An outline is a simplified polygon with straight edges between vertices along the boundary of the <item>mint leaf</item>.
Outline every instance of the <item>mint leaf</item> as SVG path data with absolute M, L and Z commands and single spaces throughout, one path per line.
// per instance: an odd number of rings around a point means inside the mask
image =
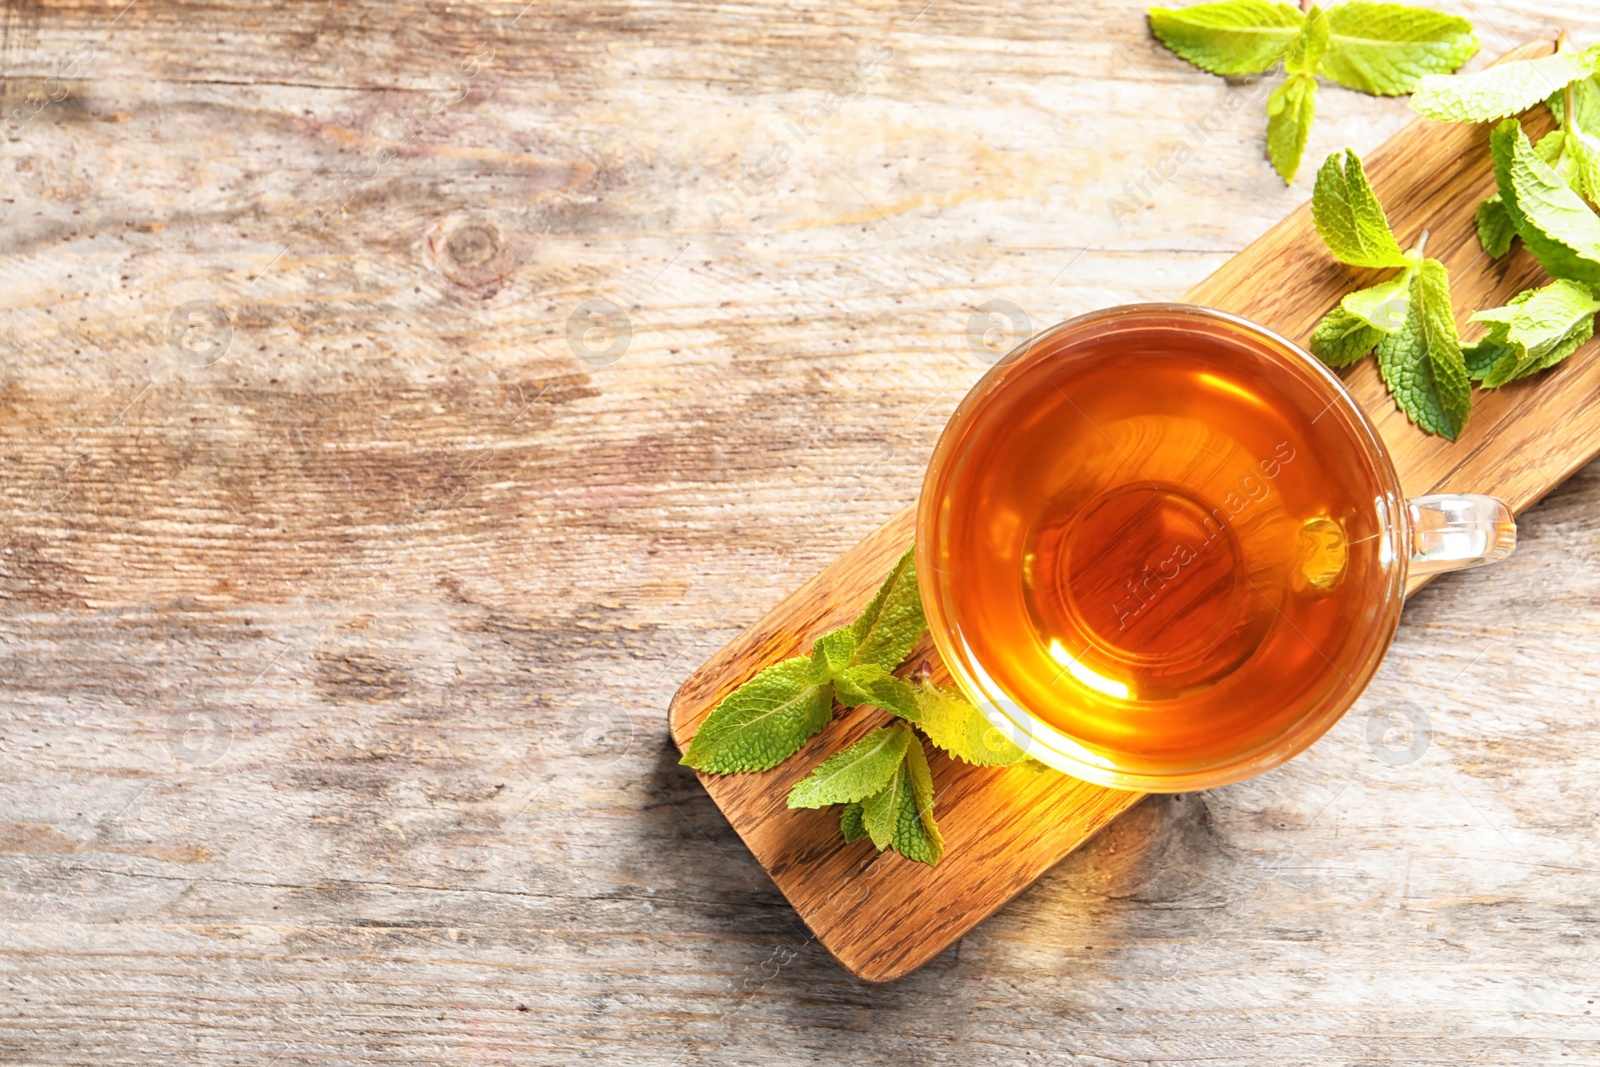
M 1492 327 L 1487 335 L 1471 345 L 1463 346 L 1463 359 L 1470 378 L 1481 382 L 1492 376 L 1500 377 L 1503 381 L 1518 360 L 1516 351 L 1503 343 L 1504 327 Z M 1498 331 L 1502 341 L 1496 341 L 1495 336 Z
M 883 789 L 902 762 L 908 745 L 913 739 L 910 728 L 900 723 L 872 731 L 854 744 L 830 757 L 794 786 L 787 800 L 788 808 L 817 808 L 839 803 L 860 802 Z
M 852 803 L 845 807 L 841 815 L 841 833 L 846 843 L 852 843 L 868 835 L 863 822 L 862 805 L 858 803 Z
M 1576 81 L 1561 92 L 1553 93 L 1547 103 L 1559 122 L 1566 137 L 1564 159 L 1559 162 L 1543 152 L 1539 153 L 1572 188 L 1592 202 L 1600 202 L 1600 76 Z M 1568 93 L 1571 97 L 1573 114 L 1568 115 L 1566 109 Z
M 815 667 L 814 680 L 820 682 L 826 681 L 848 668 L 858 653 L 858 644 L 854 626 L 838 628 L 825 634 L 814 642 L 811 660 Z
M 1310 338 L 1309 349 L 1316 357 L 1330 367 L 1339 368 L 1352 364 L 1372 352 L 1375 346 L 1386 333 L 1372 326 L 1365 320 L 1348 312 L 1341 306 L 1335 306 L 1316 326 Z
M 913 549 L 907 549 L 867 607 L 851 627 L 858 645 L 849 665 L 873 663 L 891 671 L 898 666 L 917 644 L 927 627 L 918 588 Z
M 1470 377 L 1480 381 L 1503 370 L 1507 374 L 1516 361 L 1518 353 L 1505 343 L 1506 326 L 1502 324 L 1490 322 L 1486 336 L 1470 346 L 1463 346 L 1463 356 Z M 1507 307 L 1514 308 L 1532 298 L 1536 290 L 1529 289 L 1518 293 L 1509 300 Z
M 926 684 L 916 690 L 920 713 L 918 725 L 933 743 L 957 759 L 978 766 L 1006 766 L 1022 761 L 1027 755 L 999 730 L 955 687 Z
M 1595 332 L 1595 317 L 1589 316 L 1580 320 L 1575 327 L 1544 355 L 1528 362 L 1521 360 L 1524 349 L 1507 342 L 1508 328 L 1503 325 L 1491 325 L 1488 334 L 1473 345 L 1462 349 L 1469 374 L 1486 388 L 1493 388 L 1511 381 L 1522 379 L 1559 363 L 1591 339 Z
M 842 672 L 835 680 L 836 696 L 840 703 L 851 707 L 867 704 L 877 706 L 911 722 L 918 722 L 920 715 L 916 688 L 910 683 L 889 673 L 876 664 L 862 664 Z
M 1491 324 L 1488 340 L 1499 353 L 1480 376 L 1485 387 L 1495 387 L 1558 362 L 1593 335 L 1596 312 L 1600 312 L 1600 302 L 1589 288 L 1569 281 L 1558 280 L 1544 288 L 1524 292 L 1508 306 L 1480 311 L 1473 316 L 1473 321 Z M 1486 353 L 1475 353 L 1475 363 L 1480 363 Z M 1545 361 L 1554 354 L 1554 361 Z
M 915 804 L 908 802 L 900 807 L 892 839 L 892 845 L 895 851 L 911 860 L 933 866 L 937 864 L 943 853 L 944 843 L 942 838 L 932 839 L 925 829 L 927 825 L 919 817 Z
M 1293 73 L 1269 96 L 1267 104 L 1268 121 L 1267 134 L 1268 155 L 1275 170 L 1286 184 L 1293 184 L 1314 117 L 1317 86 L 1315 77 L 1309 74 Z
M 1511 380 L 1519 380 L 1554 366 L 1588 342 L 1596 333 L 1596 318 L 1592 315 L 1580 320 L 1569 333 L 1565 336 L 1544 355 L 1520 367 L 1513 372 Z
M 796 657 L 768 667 L 722 700 L 704 720 L 680 762 L 704 772 L 720 774 L 766 770 L 785 760 L 825 726 L 832 714 L 832 686 L 815 680 L 813 661 L 807 657 Z
M 1360 159 L 1353 150 L 1346 149 L 1342 161 L 1339 153 L 1330 154 L 1317 175 L 1312 202 L 1313 218 L 1319 233 L 1335 258 L 1349 265 L 1376 268 L 1406 266 L 1413 261 L 1401 249 L 1367 180 Z
M 1549 132 L 1534 146 L 1535 154 L 1542 160 L 1560 173 L 1561 169 L 1560 160 L 1565 152 L 1565 131 L 1558 129 Z
M 945 851 L 945 842 L 934 820 L 934 789 L 930 769 L 920 743 L 915 741 L 905 752 L 902 769 L 910 788 L 910 802 L 903 805 L 897 819 L 892 842 L 897 852 L 910 859 L 935 866 Z
M 1567 153 L 1571 161 L 1574 176 L 1568 185 L 1592 202 L 1600 202 L 1600 136 L 1575 129 L 1568 132 L 1567 143 Z
M 1391 3 L 1374 3 L 1357 0 L 1330 7 L 1327 12 L 1330 34 L 1328 48 L 1319 72 L 1341 85 L 1374 95 L 1403 95 L 1412 91 L 1424 75 L 1451 73 L 1480 49 L 1470 23 L 1457 17 L 1420 8 Z
M 1498 192 L 1480 203 L 1475 213 L 1475 220 L 1480 243 L 1493 259 L 1505 255 L 1516 235 L 1516 225 Z M 1579 185 L 1572 160 L 1564 153 L 1566 136 L 1559 128 L 1548 133 L 1534 146 L 1535 154 L 1553 169 L 1561 180 L 1576 189 Z
M 1303 14 L 1292 5 L 1264 0 L 1225 0 L 1213 3 L 1204 3 L 1181 9 L 1153 8 L 1147 12 L 1152 31 L 1167 48 L 1191 63 L 1214 74 L 1235 76 L 1261 73 L 1271 68 L 1288 50 L 1303 23 Z
M 1411 282 L 1416 270 L 1412 266 L 1389 280 L 1348 294 L 1341 300 L 1341 308 L 1384 333 L 1393 332 L 1403 324 L 1410 299 Z
M 1293 41 L 1283 61 L 1289 78 L 1269 96 L 1267 104 L 1268 121 L 1267 136 L 1268 155 L 1280 177 L 1288 184 L 1293 183 L 1314 117 L 1317 86 L 1315 75 L 1328 43 L 1329 35 L 1327 15 L 1314 4 L 1305 17 L 1301 32 Z
M 863 826 L 876 847 L 881 851 L 892 843 L 902 807 L 910 800 L 910 782 L 902 761 L 887 785 L 880 791 L 861 801 Z
M 1467 75 L 1454 76 L 1430 75 L 1420 80 L 1410 101 L 1411 108 L 1432 119 L 1449 122 L 1476 122 L 1500 119 L 1526 110 L 1568 85 L 1593 74 L 1600 59 L 1600 45 L 1581 53 L 1561 52 L 1542 58 L 1504 63 Z
M 1413 278 L 1406 318 L 1400 329 L 1383 337 L 1376 348 L 1381 375 L 1400 406 L 1421 429 L 1455 441 L 1465 424 L 1471 409 L 1470 383 L 1454 321 L 1446 269 L 1436 260 L 1426 259 Z
M 1516 234 L 1516 226 L 1498 193 L 1479 203 L 1475 213 L 1476 228 L 1482 248 L 1493 258 L 1499 258 L 1507 253 Z
M 1382 338 L 1402 325 L 1406 316 L 1415 268 L 1409 268 L 1387 281 L 1347 294 L 1336 308 L 1329 312 L 1313 331 L 1310 343 L 1311 352 L 1328 365 L 1336 368 L 1348 365 L 1367 355 Z
M 1565 152 L 1570 161 L 1570 173 L 1561 175 L 1571 187 L 1592 202 L 1600 202 L 1600 82 L 1594 77 L 1572 83 L 1564 92 L 1553 94 L 1547 103 L 1561 124 L 1566 137 Z M 1566 92 L 1571 94 L 1574 114 L 1566 115 Z M 1559 174 L 1563 171 L 1550 157 L 1540 153 L 1541 157 L 1552 164 Z
M 1516 119 L 1507 119 L 1491 133 L 1491 148 L 1500 196 L 1525 245 L 1552 277 L 1579 281 L 1589 285 L 1600 285 L 1600 219 L 1536 152 Z

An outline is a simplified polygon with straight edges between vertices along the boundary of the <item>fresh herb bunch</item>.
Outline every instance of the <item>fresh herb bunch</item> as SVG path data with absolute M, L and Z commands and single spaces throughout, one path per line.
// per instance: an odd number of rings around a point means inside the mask
M 1327 365 L 1343 368 L 1376 351 L 1380 373 L 1399 406 L 1422 430 L 1454 440 L 1465 425 L 1471 411 L 1471 387 L 1450 298 L 1448 270 L 1437 260 L 1424 257 L 1426 231 L 1411 251 L 1403 251 L 1366 177 L 1359 157 L 1349 149 L 1329 156 L 1317 176 L 1312 203 L 1313 218 L 1321 238 L 1338 261 L 1354 267 L 1400 269 L 1400 273 L 1379 284 L 1349 293 L 1322 319 L 1311 336 L 1310 350 Z
M 1477 312 L 1472 321 L 1487 323 L 1487 335 L 1463 351 L 1469 375 L 1491 389 L 1556 365 L 1593 336 L 1600 305 L 1600 219 L 1593 206 L 1600 201 L 1600 45 L 1581 51 L 1566 50 L 1564 36 L 1551 56 L 1501 64 L 1469 76 L 1423 79 L 1411 105 L 1429 118 L 1457 122 L 1501 121 L 1490 136 L 1498 193 L 1479 204 L 1475 217 L 1481 244 L 1492 257 L 1503 256 L 1517 237 L 1553 279 L 1551 284 L 1517 294 L 1506 306 Z M 1559 127 L 1532 144 L 1515 115 L 1543 101 L 1555 115 Z
M 831 720 L 835 703 L 848 707 L 873 704 L 901 720 L 879 728 L 824 761 L 791 790 L 789 808 L 816 808 L 842 804 L 841 831 L 847 843 L 868 837 L 879 851 L 891 848 L 909 859 L 936 866 L 946 847 L 934 817 L 934 788 L 922 742 L 910 724 L 956 759 L 980 766 L 1004 766 L 1022 761 L 1026 754 L 996 730 L 956 688 L 909 681 L 893 674 L 917 644 L 927 627 L 918 591 L 913 553 L 906 551 L 863 612 L 851 625 L 828 632 L 816 640 L 810 655 L 791 658 L 768 667 L 723 699 L 704 720 L 680 762 L 703 772 L 719 774 L 769 770 L 796 753 Z
M 1319 74 L 1343 86 L 1373 95 L 1395 96 L 1410 93 L 1424 76 L 1452 72 L 1480 49 L 1471 24 L 1462 18 L 1408 5 L 1352 0 L 1323 9 L 1313 4 L 1306 10 L 1275 0 L 1220 0 L 1179 9 L 1153 8 L 1147 12 L 1152 31 L 1164 45 L 1185 60 L 1212 73 L 1230 77 L 1264 74 L 1282 60 L 1287 78 L 1269 97 L 1267 143 L 1271 163 L 1287 185 L 1294 181 L 1313 119 Z

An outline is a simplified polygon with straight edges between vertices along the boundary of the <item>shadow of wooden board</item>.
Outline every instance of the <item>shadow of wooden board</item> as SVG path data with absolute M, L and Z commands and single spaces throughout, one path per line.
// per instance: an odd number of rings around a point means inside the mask
M 837 809 L 790 811 L 784 804 L 790 788 L 825 758 L 889 719 L 879 708 L 845 709 L 798 755 L 769 773 L 701 777 L 706 789 L 818 939 L 849 972 L 872 982 L 897 979 L 929 961 L 1141 798 L 1141 794 L 1098 787 L 1031 765 L 988 770 L 954 762 L 929 745 L 940 824 L 950 847 L 936 869 L 874 850 L 869 842 L 843 843 Z M 1377 426 L 1395 461 L 1407 495 L 1449 491 L 1493 493 L 1520 513 L 1600 451 L 1600 344 L 1592 342 L 1552 371 L 1499 389 L 1474 392 L 1474 412 L 1460 440 L 1452 443 L 1420 433 L 1392 401 L 1371 358 L 1345 372 L 1345 384 Z M 1457 317 L 1504 303 L 1513 294 L 1545 278 L 1539 265 L 1520 248 L 1496 262 L 1483 253 L 1475 233 L 1474 208 L 1494 187 L 1487 125 L 1445 125 L 1418 119 L 1363 161 L 1403 248 L 1429 230 L 1428 253 L 1449 266 Z M 790 596 L 691 674 L 676 694 L 668 714 L 674 742 L 684 750 L 710 709 L 730 691 L 772 662 L 808 651 L 816 636 L 855 617 L 913 536 L 913 509 L 908 507 Z M 1318 238 L 1306 203 L 1184 296 L 1188 302 L 1234 312 L 1301 342 L 1346 291 L 1381 280 L 1386 272 L 1351 269 L 1334 262 Z M 926 638 L 911 660 L 927 659 L 937 680 L 950 679 Z M 1550 127 L 1552 119 L 1541 106 L 1524 118 L 1534 136 Z M 1549 54 L 1549 43 L 1527 43 L 1500 60 Z

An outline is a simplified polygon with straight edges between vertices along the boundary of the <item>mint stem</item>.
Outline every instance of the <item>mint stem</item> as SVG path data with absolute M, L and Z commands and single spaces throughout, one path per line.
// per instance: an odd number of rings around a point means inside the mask
M 1419 259 L 1423 258 L 1426 245 L 1430 235 L 1430 230 L 1424 229 L 1421 233 L 1417 242 L 1409 254 Z

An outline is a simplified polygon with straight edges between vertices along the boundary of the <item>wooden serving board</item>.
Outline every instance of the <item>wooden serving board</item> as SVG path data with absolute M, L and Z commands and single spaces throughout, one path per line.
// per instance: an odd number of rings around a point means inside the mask
M 1141 798 L 1141 794 L 1107 789 L 1031 765 L 989 770 L 954 762 L 928 745 L 937 792 L 937 812 L 949 849 L 936 869 L 874 850 L 869 842 L 843 843 L 838 828 L 839 810 L 791 811 L 784 804 L 791 786 L 825 758 L 887 720 L 886 712 L 866 707 L 845 710 L 798 755 L 769 773 L 700 777 L 731 823 L 824 946 L 853 974 L 873 982 L 897 979 L 931 959 Z M 1600 451 L 1600 344 L 1591 343 L 1550 372 L 1493 391 L 1474 391 L 1475 409 L 1460 441 L 1450 443 L 1415 430 L 1387 393 L 1371 358 L 1345 372 L 1345 383 L 1387 442 L 1408 496 L 1444 490 L 1495 493 L 1520 513 Z M 1363 160 L 1403 248 L 1428 229 L 1427 253 L 1449 266 L 1457 315 L 1470 339 L 1481 330 L 1464 322 L 1474 309 L 1496 306 L 1545 275 L 1521 248 L 1498 262 L 1481 253 L 1472 216 L 1479 201 L 1494 190 L 1487 125 L 1446 125 L 1417 120 Z M 913 508 L 907 508 L 769 612 L 686 679 L 669 708 L 672 737 L 685 749 L 703 719 L 722 697 L 770 663 L 808 651 L 815 636 L 853 619 L 913 537 Z M 1306 203 L 1187 294 L 1186 301 L 1234 312 L 1304 343 L 1316 323 L 1348 290 L 1380 280 L 1385 274 L 1335 264 L 1321 243 Z M 950 680 L 927 639 L 911 660 L 928 659 L 938 680 Z M 1541 106 L 1524 118 L 1534 135 L 1550 127 L 1552 120 Z M 1505 55 L 1501 60 L 1549 54 L 1551 45 L 1534 42 Z

